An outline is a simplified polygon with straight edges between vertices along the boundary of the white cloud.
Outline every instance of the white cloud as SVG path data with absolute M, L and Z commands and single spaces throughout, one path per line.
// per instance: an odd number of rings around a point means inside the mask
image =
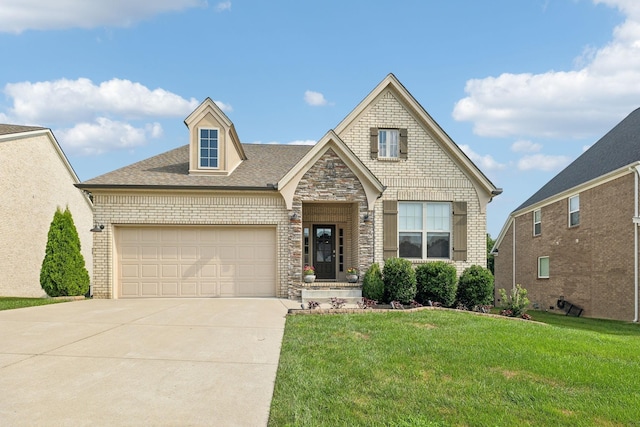
M 304 99 L 307 104 L 313 106 L 323 106 L 328 104 L 327 100 L 325 99 L 323 94 L 315 91 L 307 90 L 304 95 Z
M 566 71 L 550 71 L 540 74 L 515 74 L 505 73 L 497 77 L 468 80 L 465 89 L 468 96 L 457 102 L 452 115 L 456 120 L 474 122 L 474 132 L 480 136 L 503 137 L 515 136 L 558 137 L 591 137 L 612 126 L 639 105 L 640 91 L 640 3 L 636 0 L 593 0 L 595 4 L 600 3 L 620 9 L 627 19 L 614 29 L 612 41 L 599 49 L 587 48 L 577 63 L 584 64 L 582 68 Z
M 226 11 L 231 9 L 231 1 L 224 1 L 218 3 L 215 8 L 217 12 L 221 12 Z
M 572 160 L 569 156 L 553 155 L 536 154 L 525 156 L 518 161 L 518 169 L 522 171 L 534 170 L 549 171 L 557 171 L 568 165 Z
M 288 142 L 285 144 L 290 145 L 314 145 L 318 142 L 315 140 L 293 140 L 295 141 Z
M 500 163 L 494 159 L 491 155 L 484 155 L 484 156 L 474 152 L 468 145 L 460 145 L 461 150 L 482 170 L 497 170 L 504 169 L 505 165 Z
M 24 0 L 2 0 L 2 13 L 0 13 L 0 32 L 20 33 L 26 30 L 55 30 L 73 28 L 92 28 L 104 26 L 117 26 L 124 27 L 129 26 L 136 22 L 161 13 L 178 11 L 195 7 L 206 7 L 206 0 L 165 0 L 143 1 L 119 0 Z
M 231 105 L 223 102 L 214 100 L 214 102 L 221 110 L 225 112 L 229 112 L 233 111 L 233 109 Z
M 46 122 L 54 122 L 79 121 L 93 119 L 97 115 L 111 114 L 126 118 L 155 117 L 184 117 L 199 105 L 198 101 L 192 98 L 188 100 L 163 89 L 151 90 L 139 83 L 135 83 L 128 80 L 114 79 L 96 85 L 89 79 L 82 78 L 75 80 L 62 79 L 54 81 L 10 83 L 5 86 L 4 93 L 13 99 L 13 106 L 7 115 L 17 122 L 35 124 Z
M 93 123 L 78 123 L 73 128 L 54 130 L 57 138 L 69 153 L 81 155 L 95 155 L 100 154 L 117 149 L 130 148 L 145 145 L 149 138 L 157 138 L 161 136 L 163 132 L 160 123 L 152 123 L 148 124 L 143 128 L 137 128 L 127 123 L 118 121 L 113 121 L 106 118 L 100 117 Z
M 518 140 L 511 145 L 511 150 L 515 152 L 538 152 L 542 149 L 542 145 L 537 143 L 532 142 L 527 140 Z

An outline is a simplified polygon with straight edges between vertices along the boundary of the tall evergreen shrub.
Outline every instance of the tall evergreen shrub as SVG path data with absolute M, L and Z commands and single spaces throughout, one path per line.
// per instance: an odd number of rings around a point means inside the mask
M 378 263 L 373 263 L 366 272 L 363 279 L 362 295 L 366 298 L 377 301 L 382 301 L 384 297 L 384 283 L 382 278 L 382 274 Z
M 417 290 L 416 287 L 416 279 L 415 272 L 410 261 L 405 259 L 397 258 L 388 258 L 385 262 L 383 269 L 383 277 L 385 296 L 386 302 L 397 301 L 404 304 L 408 304 L 415 298 Z
M 90 280 L 88 272 L 85 267 L 85 261 L 82 255 L 80 240 L 71 213 L 67 207 L 63 213 L 59 207 L 55 213 L 48 234 L 48 240 L 46 245 L 45 254 L 40 274 L 40 283 L 43 290 L 51 297 L 64 296 L 75 296 L 84 295 L 88 292 Z
M 452 306 L 455 302 L 457 286 L 457 272 L 455 267 L 451 264 L 441 261 L 437 261 L 419 265 L 416 269 L 417 290 L 416 299 L 420 304 L 425 304 L 429 301 L 436 302 L 440 302 L 443 306 L 448 307 Z

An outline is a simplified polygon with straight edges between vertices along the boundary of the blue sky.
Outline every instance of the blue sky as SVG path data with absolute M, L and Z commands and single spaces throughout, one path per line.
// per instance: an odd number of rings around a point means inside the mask
M 504 193 L 488 206 L 488 231 L 496 238 L 509 213 L 640 104 L 640 2 L 636 0 L 429 0 L 253 1 L 155 0 L 0 0 L 0 122 L 50 127 L 82 181 L 187 143 L 187 130 L 182 121 L 206 96 L 214 99 L 234 123 L 243 143 L 313 143 L 335 126 L 389 73 L 394 73 L 434 119 Z

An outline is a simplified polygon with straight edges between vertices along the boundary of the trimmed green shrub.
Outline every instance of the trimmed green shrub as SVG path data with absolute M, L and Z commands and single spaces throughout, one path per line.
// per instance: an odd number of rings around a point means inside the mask
M 527 290 L 517 283 L 515 288 L 509 296 L 504 289 L 499 289 L 499 293 L 504 304 L 502 314 L 513 317 L 522 317 L 526 312 L 530 301 L 527 297 Z
M 463 305 L 469 309 L 473 309 L 476 305 L 484 305 L 493 303 L 494 281 L 494 277 L 488 269 L 477 265 L 473 265 L 464 270 L 458 281 L 457 298 L 458 303 Z
M 381 271 L 378 263 L 373 263 L 366 272 L 363 279 L 362 294 L 364 298 L 381 302 L 384 297 L 384 284 Z
M 450 307 L 455 303 L 457 286 L 457 273 L 456 269 L 453 265 L 443 261 L 437 261 L 419 265 L 415 270 L 417 285 L 417 289 L 416 300 L 422 304 L 426 304 L 430 301 L 435 302 L 439 302 L 446 307 Z
M 44 258 L 40 274 L 40 283 L 43 290 L 51 297 L 64 296 L 78 296 L 88 293 L 90 280 L 88 272 L 85 267 L 85 261 L 81 253 L 81 246 L 78 234 L 71 213 L 67 207 L 63 213 L 59 207 L 55 213 L 49 229 Z
M 384 293 L 386 302 L 397 301 L 404 304 L 408 304 L 415 298 L 417 290 L 416 287 L 416 279 L 415 272 L 410 261 L 405 259 L 397 258 L 390 258 L 385 261 L 383 269 Z

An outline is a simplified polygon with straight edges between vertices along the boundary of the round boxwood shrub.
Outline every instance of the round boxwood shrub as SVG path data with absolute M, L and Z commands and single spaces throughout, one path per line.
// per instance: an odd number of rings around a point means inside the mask
M 458 281 L 458 287 L 456 296 L 459 303 L 470 309 L 478 305 L 492 304 L 494 293 L 494 277 L 488 269 L 477 265 L 473 265 L 464 270 Z
M 416 279 L 415 272 L 410 261 L 405 259 L 397 258 L 391 258 L 386 260 L 383 269 L 383 277 L 385 298 L 386 302 L 397 301 L 404 304 L 408 304 L 414 300 L 417 291 L 416 286 Z
M 362 292 L 363 297 L 380 302 L 384 299 L 384 284 L 381 271 L 378 263 L 373 263 L 366 272 L 363 279 Z
M 457 286 L 457 273 L 456 269 L 453 265 L 443 261 L 437 261 L 419 265 L 415 270 L 417 285 L 417 289 L 416 300 L 422 304 L 426 304 L 430 301 L 435 302 L 439 302 L 446 307 L 450 307 L 455 303 Z
M 89 289 L 90 280 L 81 251 L 81 246 L 79 238 L 71 213 L 68 208 L 63 212 L 58 208 L 55 213 L 49 229 L 46 247 L 40 274 L 40 283 L 43 290 L 51 297 L 66 296 L 78 296 L 85 295 Z

